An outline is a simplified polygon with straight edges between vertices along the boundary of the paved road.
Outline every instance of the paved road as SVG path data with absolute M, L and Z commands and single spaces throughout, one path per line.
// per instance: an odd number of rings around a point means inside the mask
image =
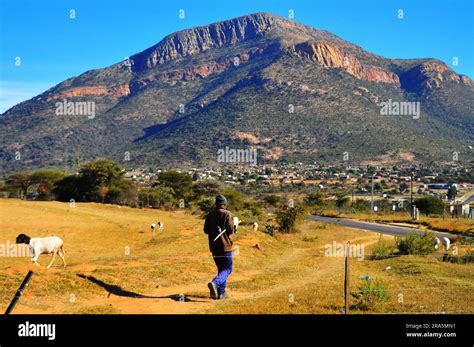
M 330 217 L 326 217 L 317 215 L 311 215 L 309 218 L 314 221 L 337 224 L 352 228 L 370 231 L 396 236 L 404 236 L 409 233 L 413 231 L 423 236 L 423 231 L 414 228 L 398 226 L 376 223 L 360 221 L 348 219 Z M 441 232 L 437 232 L 433 231 L 432 233 L 438 237 L 449 237 L 454 235 L 452 234 Z
M 474 202 L 474 191 L 471 191 L 467 193 L 462 197 L 457 201 L 464 204 Z

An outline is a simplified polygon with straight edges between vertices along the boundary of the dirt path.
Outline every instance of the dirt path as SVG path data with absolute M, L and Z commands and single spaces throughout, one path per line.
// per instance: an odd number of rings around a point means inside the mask
M 83 307 L 90 307 L 108 305 L 121 313 L 138 314 L 186 314 L 219 313 L 218 302 L 209 298 L 209 292 L 206 286 L 206 282 L 203 278 L 202 283 L 158 288 L 142 293 L 143 297 L 132 297 L 108 293 L 104 289 L 104 295 L 92 299 L 82 303 Z M 288 281 L 283 281 L 277 284 L 254 291 L 242 289 L 232 290 L 232 283 L 244 280 L 250 280 L 265 277 L 277 276 L 280 271 L 287 269 L 296 263 L 300 263 L 303 259 L 311 256 L 308 251 L 299 248 L 295 248 L 288 252 L 284 253 L 268 267 L 239 274 L 232 274 L 228 291 L 231 302 L 240 301 L 244 304 L 246 300 L 270 297 L 277 293 L 286 292 L 291 293 L 297 288 L 312 284 L 320 283 L 329 279 L 336 273 L 340 272 L 341 261 L 323 257 L 319 258 L 320 264 L 310 274 L 304 273 Z M 314 254 L 314 249 L 310 250 Z

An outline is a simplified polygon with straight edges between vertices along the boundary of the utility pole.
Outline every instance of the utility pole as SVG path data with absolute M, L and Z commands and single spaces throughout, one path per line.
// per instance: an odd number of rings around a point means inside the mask
M 371 185 L 371 213 L 373 213 L 374 207 L 374 174 L 372 174 Z
M 413 176 L 413 171 L 411 174 L 410 184 L 411 182 L 410 195 L 411 206 L 413 206 L 413 181 L 414 177 Z

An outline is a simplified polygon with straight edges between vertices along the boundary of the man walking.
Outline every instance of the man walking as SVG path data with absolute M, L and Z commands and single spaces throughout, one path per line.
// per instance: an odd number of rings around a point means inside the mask
M 210 250 L 212 254 L 218 270 L 218 274 L 212 281 L 208 283 L 211 298 L 216 299 L 227 299 L 226 291 L 227 279 L 232 271 L 232 242 L 230 238 L 230 234 L 234 233 L 233 217 L 227 209 L 227 201 L 224 196 L 220 195 L 216 197 L 215 208 L 207 215 L 204 226 L 204 231 L 208 236 Z

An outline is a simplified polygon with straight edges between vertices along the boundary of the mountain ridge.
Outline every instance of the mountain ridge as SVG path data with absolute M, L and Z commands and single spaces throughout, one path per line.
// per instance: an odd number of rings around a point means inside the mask
M 429 134 L 445 145 L 443 160 L 449 161 L 449 152 L 457 149 L 463 153 L 473 142 L 473 83 L 469 77 L 458 74 L 444 63 L 434 58 L 414 59 L 389 59 L 373 54 L 326 31 L 314 28 L 268 13 L 257 13 L 169 34 L 154 45 L 120 62 L 105 68 L 88 71 L 76 77 L 70 78 L 39 95 L 13 107 L 0 116 L 1 151 L 2 167 L 15 169 L 45 166 L 64 166 L 73 157 L 79 154 L 87 158 L 106 155 L 118 158 L 128 149 L 137 154 L 129 164 L 140 165 L 169 163 L 173 165 L 182 162 L 182 158 L 173 158 L 165 148 L 187 144 L 199 155 L 187 154 L 190 163 L 207 165 L 213 161 L 211 151 L 217 142 L 210 143 L 208 135 L 190 136 L 194 142 L 181 139 L 182 134 L 194 129 L 193 123 L 200 118 L 209 119 L 206 127 L 211 134 L 214 130 L 228 140 L 218 144 L 250 145 L 234 137 L 235 133 L 245 133 L 247 140 L 258 133 L 278 143 L 278 156 L 267 156 L 276 160 L 293 158 L 324 161 L 339 158 L 344 147 L 360 148 L 354 157 L 361 161 L 409 150 L 418 161 L 434 160 L 435 150 L 412 145 L 417 137 L 421 139 Z M 408 127 L 402 120 L 381 120 L 376 117 L 380 102 L 388 99 L 420 102 L 427 118 Z M 392 142 L 387 148 L 364 148 L 362 132 L 354 142 L 336 134 L 336 129 L 343 129 L 351 118 L 358 117 L 364 113 L 371 114 L 360 119 L 359 126 L 374 134 L 375 138 L 386 131 Z M 96 104 L 97 116 L 92 121 L 82 117 L 59 119 L 54 113 L 54 103 L 65 99 L 78 102 L 91 101 Z M 275 125 L 273 131 L 262 118 L 277 119 L 302 137 L 321 136 L 320 143 L 312 143 L 314 148 L 297 146 L 277 140 L 284 130 Z M 311 126 L 305 131 L 289 121 L 288 104 L 294 104 L 308 122 L 318 124 L 325 119 L 328 134 Z M 254 125 L 244 131 L 240 123 L 232 123 L 225 132 L 223 126 L 230 119 L 221 114 L 223 110 Z M 253 103 L 254 117 L 250 118 L 238 110 L 247 108 L 247 103 Z M 265 101 L 247 94 L 249 90 L 269 95 Z M 411 141 L 397 140 L 396 130 L 408 133 Z M 284 99 L 288 101 L 270 115 L 265 112 Z M 14 160 L 14 152 L 24 152 L 27 159 L 18 162 Z M 272 152 L 270 141 L 261 144 L 263 154 Z M 171 128 L 174 132 L 175 144 L 167 135 Z M 156 158 L 149 158 L 142 151 L 156 153 Z M 240 98 L 242 104 L 232 102 L 234 97 Z M 394 128 L 385 130 L 386 121 Z M 214 115 L 208 117 L 207 113 L 212 107 Z

